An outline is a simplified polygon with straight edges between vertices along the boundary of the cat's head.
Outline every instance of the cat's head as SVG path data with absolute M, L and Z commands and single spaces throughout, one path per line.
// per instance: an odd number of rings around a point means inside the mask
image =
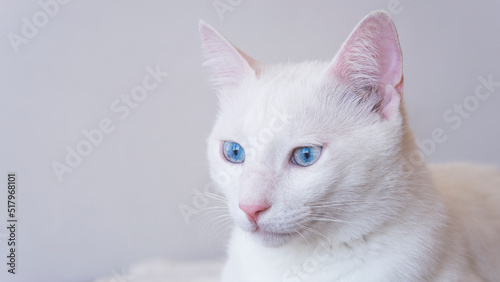
M 215 70 L 213 80 L 218 94 L 220 110 L 214 128 L 208 140 L 208 154 L 211 176 L 227 198 L 230 213 L 237 225 L 267 246 L 280 246 L 294 239 L 309 240 L 328 233 L 336 233 L 340 242 L 361 236 L 385 222 L 399 203 L 398 192 L 390 185 L 397 181 L 393 176 L 394 165 L 399 153 L 402 133 L 401 99 L 403 86 L 402 59 L 397 33 L 394 24 L 385 12 L 375 12 L 362 19 L 330 63 L 308 62 L 294 64 L 266 65 L 259 63 L 232 45 L 210 26 L 200 22 L 200 31 L 207 57 L 206 64 Z

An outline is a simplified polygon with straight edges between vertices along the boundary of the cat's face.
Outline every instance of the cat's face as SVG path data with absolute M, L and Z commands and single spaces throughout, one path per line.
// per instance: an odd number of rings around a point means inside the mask
M 226 197 L 230 213 L 237 225 L 267 246 L 280 246 L 294 239 L 311 240 L 328 232 L 337 232 L 340 240 L 347 240 L 380 223 L 390 212 L 391 205 L 397 205 L 397 192 L 385 190 L 374 182 L 390 175 L 391 165 L 398 156 L 397 146 L 401 141 L 401 118 L 399 107 L 402 84 L 400 52 L 394 27 L 385 14 L 365 17 L 331 64 L 316 62 L 270 66 L 261 65 L 231 45 L 209 26 L 201 24 L 201 34 L 209 55 L 209 62 L 215 69 L 220 102 L 220 111 L 208 143 L 208 154 L 211 175 Z M 357 57 L 360 42 L 366 45 L 369 38 L 377 49 Z M 384 35 L 393 35 L 388 41 L 381 41 L 371 34 L 372 30 L 382 30 Z M 353 58 L 361 59 L 367 66 L 354 65 Z M 381 54 L 384 49 L 397 51 Z

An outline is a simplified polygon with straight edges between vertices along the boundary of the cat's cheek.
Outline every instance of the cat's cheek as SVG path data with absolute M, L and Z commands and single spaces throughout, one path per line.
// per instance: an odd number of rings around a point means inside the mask
M 245 159 L 246 162 L 251 162 L 255 160 L 257 155 L 257 149 L 255 147 L 251 146 L 247 146 L 245 145 L 246 158 Z
M 210 168 L 210 176 L 212 180 L 223 193 L 227 195 L 238 186 L 238 180 L 243 170 L 243 164 L 232 164 L 227 161 L 222 159 L 223 158 L 215 148 L 211 152 L 209 156 Z
M 218 170 L 212 173 L 212 179 L 226 197 L 232 194 L 235 194 L 235 191 L 237 191 L 238 183 L 237 179 L 233 176 L 226 170 Z

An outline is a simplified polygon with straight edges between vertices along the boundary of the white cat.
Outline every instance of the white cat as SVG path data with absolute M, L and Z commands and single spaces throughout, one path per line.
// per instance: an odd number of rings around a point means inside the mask
M 229 257 L 223 273 L 223 282 L 333 281 L 500 281 L 500 171 L 494 168 L 457 164 L 429 168 L 421 159 L 409 128 L 401 99 L 403 90 L 402 56 L 396 29 L 388 14 L 377 10 L 360 21 L 331 63 L 314 62 L 274 65 L 260 64 L 232 45 L 210 26 L 201 21 L 200 31 L 208 59 L 206 63 L 215 70 L 214 82 L 220 101 L 220 111 L 208 143 L 208 155 L 211 175 L 226 197 L 230 213 L 236 224 L 229 247 Z

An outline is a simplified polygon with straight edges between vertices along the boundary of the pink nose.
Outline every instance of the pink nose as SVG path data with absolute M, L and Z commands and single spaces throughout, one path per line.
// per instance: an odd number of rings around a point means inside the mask
M 258 215 L 262 212 L 266 210 L 271 206 L 266 204 L 251 204 L 249 205 L 240 203 L 239 206 L 239 208 L 247 214 L 247 216 L 255 222 L 257 221 Z

